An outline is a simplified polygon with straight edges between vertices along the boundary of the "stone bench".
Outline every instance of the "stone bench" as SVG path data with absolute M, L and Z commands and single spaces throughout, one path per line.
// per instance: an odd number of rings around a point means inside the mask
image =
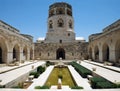
M 114 64 L 111 62 L 104 62 L 104 65 L 112 66 Z
M 12 62 L 14 63 L 9 63 L 8 66 L 19 66 L 19 62 Z

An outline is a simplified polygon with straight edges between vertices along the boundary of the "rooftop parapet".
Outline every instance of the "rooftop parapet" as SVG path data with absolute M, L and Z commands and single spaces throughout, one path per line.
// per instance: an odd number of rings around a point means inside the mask
M 120 28 L 120 19 L 110 25 L 103 29 L 103 32 L 113 31 L 117 29 L 118 28 Z
M 1 20 L 0 21 L 0 27 L 1 27 L 8 30 L 9 31 L 19 34 L 19 30 L 6 23 Z
M 55 3 L 51 5 L 50 5 L 49 9 L 51 9 L 57 7 L 66 7 L 70 9 L 72 9 L 71 5 L 67 4 L 69 3 L 62 2 L 59 2 Z
M 53 16 L 54 15 L 67 15 L 72 16 L 72 6 L 64 2 L 59 2 L 55 3 L 49 6 L 49 17 Z

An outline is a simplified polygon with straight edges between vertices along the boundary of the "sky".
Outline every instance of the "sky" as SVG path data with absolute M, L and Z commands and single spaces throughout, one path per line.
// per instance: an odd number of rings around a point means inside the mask
M 33 36 L 34 38 L 34 42 L 40 37 L 45 37 L 47 32 L 47 23 L 49 6 L 54 3 L 57 2 L 65 2 L 71 5 L 72 6 L 74 22 L 74 30 L 76 34 L 76 37 L 84 37 L 85 40 L 88 41 L 88 38 L 91 34 L 98 33 L 102 32 L 103 29 L 109 25 L 120 19 L 120 0 L 0 0 L 0 20 L 1 20 L 14 27 L 18 29 L 18 31 L 19 29 L 21 34 L 28 34 Z

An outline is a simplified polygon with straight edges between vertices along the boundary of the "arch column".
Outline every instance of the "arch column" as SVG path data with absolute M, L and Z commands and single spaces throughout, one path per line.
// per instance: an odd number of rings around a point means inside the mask
M 99 52 L 99 61 L 102 62 L 103 62 L 103 56 L 102 47 L 100 47 Z

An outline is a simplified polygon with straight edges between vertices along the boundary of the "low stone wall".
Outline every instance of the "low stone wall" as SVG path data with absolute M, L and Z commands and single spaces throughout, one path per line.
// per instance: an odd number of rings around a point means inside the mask
M 29 76 L 29 72 L 25 74 L 10 82 L 5 85 L 5 88 L 10 88 L 11 87 L 18 86 L 18 84 L 24 82 L 28 77 Z

